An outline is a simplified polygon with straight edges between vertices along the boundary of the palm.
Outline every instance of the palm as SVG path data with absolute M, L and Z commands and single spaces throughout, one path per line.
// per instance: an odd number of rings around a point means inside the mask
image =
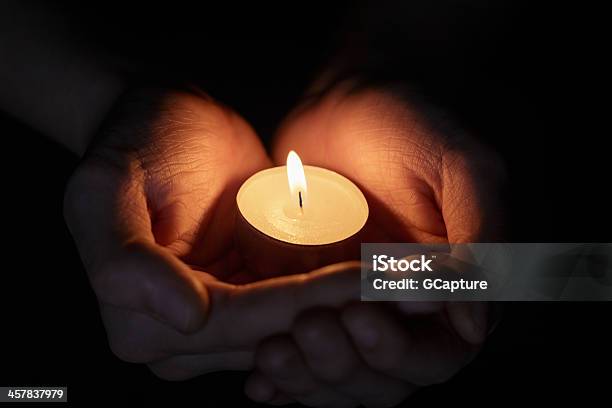
M 204 158 L 191 162 L 192 154 L 174 156 L 176 163 L 172 172 L 176 174 L 171 180 L 164 176 L 152 180 L 152 191 L 168 191 L 159 196 L 158 211 L 152 215 L 152 229 L 158 243 L 169 249 L 182 260 L 198 269 L 202 269 L 221 279 L 227 279 L 238 271 L 241 265 L 240 260 L 233 248 L 233 237 L 235 213 L 235 196 L 240 185 L 248 176 L 265 167 L 267 158 L 255 150 L 248 153 L 244 159 L 222 163 L 211 163 L 211 158 Z M 200 151 L 218 151 L 229 146 L 199 146 Z M 230 152 L 219 152 L 222 155 L 242 154 L 242 147 L 237 146 Z
M 149 91 L 138 102 L 138 112 L 125 112 L 119 116 L 93 151 L 93 155 L 107 165 L 113 163 L 121 168 L 121 177 L 114 177 L 113 195 L 125 201 L 125 207 L 135 208 L 141 195 L 145 195 L 148 223 L 155 242 L 171 251 L 177 257 L 193 267 L 213 274 L 220 278 L 228 278 L 241 264 L 232 258 L 232 240 L 236 192 L 242 181 L 255 172 L 269 165 L 269 159 L 253 131 L 244 120 L 228 109 L 199 96 L 187 94 L 158 95 Z

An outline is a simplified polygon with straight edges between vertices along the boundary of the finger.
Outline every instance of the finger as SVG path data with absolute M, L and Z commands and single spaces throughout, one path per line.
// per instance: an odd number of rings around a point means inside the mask
M 151 231 L 151 226 L 142 184 L 132 177 L 127 181 L 122 171 L 109 169 L 97 164 L 89 164 L 83 166 L 70 182 L 66 193 L 65 206 L 65 216 L 89 275 L 92 286 L 100 301 L 146 314 L 184 332 L 192 332 L 201 326 L 205 320 L 208 306 L 208 299 L 204 286 L 195 278 L 188 267 L 167 251 L 155 244 Z
M 335 313 L 328 311 L 319 310 L 305 313 L 297 319 L 292 332 L 295 340 L 299 346 L 308 367 L 316 378 L 333 386 L 336 390 L 368 407 L 393 406 L 405 399 L 416 388 L 404 382 L 370 370 L 361 359 Z
M 130 311 L 124 308 L 112 307 L 105 308 L 104 313 L 110 314 L 103 319 L 109 326 L 109 341 L 116 339 L 120 345 L 127 337 L 134 340 L 139 339 L 145 343 L 155 343 L 161 358 L 171 354 L 199 354 L 212 351 L 219 352 L 253 349 L 262 339 L 275 335 L 289 332 L 296 317 L 305 310 L 317 306 L 339 306 L 351 301 L 358 300 L 360 295 L 359 284 L 360 269 L 358 263 L 352 262 L 329 266 L 307 274 L 279 277 L 241 286 L 232 285 L 218 281 L 207 274 L 194 271 L 201 284 L 206 287 L 210 301 L 210 312 L 205 325 L 199 330 L 188 335 L 181 333 L 155 319 L 148 314 Z
M 224 335 L 223 343 L 238 346 L 252 345 L 267 337 L 289 331 L 295 318 L 303 311 L 314 306 L 338 306 L 360 298 L 360 262 L 346 262 L 325 267 L 309 273 L 279 277 L 241 286 L 229 286 L 222 283 L 212 282 L 207 285 L 213 306 L 208 325 Z M 237 320 L 244 324 L 236 324 Z
M 218 351 L 210 349 L 202 351 L 202 354 L 193 354 L 183 347 L 190 335 L 184 335 L 144 314 L 101 304 L 101 313 L 106 330 L 110 347 L 114 354 L 124 361 L 136 363 L 147 363 L 153 372 L 162 378 L 170 380 L 177 380 L 189 378 L 215 371 L 228 370 L 247 370 L 253 368 L 253 350 Z
M 371 304 L 353 304 L 343 309 L 342 320 L 361 356 L 371 368 L 396 378 L 400 378 L 413 384 L 426 385 L 443 382 L 450 378 L 469 361 L 476 349 L 466 343 L 445 324 L 437 319 L 430 319 L 403 324 L 398 321 L 386 310 Z
M 190 335 L 183 334 L 146 314 L 107 304 L 100 303 L 101 316 L 105 327 L 110 348 L 115 355 L 122 360 L 135 363 L 147 363 L 168 358 L 169 356 L 217 352 L 217 350 L 197 350 L 197 353 L 185 346 L 189 341 Z M 219 350 L 220 354 L 235 350 Z
M 264 341 L 258 348 L 256 352 L 256 364 L 259 371 L 274 385 L 275 389 L 299 402 L 308 406 L 338 406 L 347 407 L 356 405 L 352 401 L 315 380 L 303 360 L 298 348 L 289 336 L 275 336 Z

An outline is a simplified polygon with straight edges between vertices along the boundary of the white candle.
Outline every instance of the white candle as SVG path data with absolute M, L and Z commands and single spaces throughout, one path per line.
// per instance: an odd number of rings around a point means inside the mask
M 360 233 L 368 218 L 368 204 L 363 194 L 353 182 L 335 172 L 314 166 L 303 166 L 296 153 L 290 152 L 287 165 L 259 171 L 244 182 L 237 194 L 238 217 L 236 227 L 236 241 L 245 261 L 245 267 L 258 276 L 264 278 L 286 274 L 306 272 L 325 265 L 342 261 L 359 259 Z
M 302 165 L 296 153 L 290 152 L 287 165 L 268 169 L 258 172 L 245 181 L 237 195 L 237 203 L 240 214 L 253 227 L 262 233 L 277 240 L 296 245 L 327 245 L 345 240 L 359 232 L 366 223 L 368 216 L 368 204 L 363 194 L 354 183 L 338 173 L 318 167 Z

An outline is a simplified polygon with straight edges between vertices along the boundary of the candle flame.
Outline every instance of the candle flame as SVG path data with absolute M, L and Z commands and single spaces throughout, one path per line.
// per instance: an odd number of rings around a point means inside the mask
M 304 170 L 301 160 L 295 151 L 291 150 L 287 157 L 287 172 L 289 187 L 291 195 L 291 200 L 302 209 L 305 207 L 306 200 L 307 186 Z

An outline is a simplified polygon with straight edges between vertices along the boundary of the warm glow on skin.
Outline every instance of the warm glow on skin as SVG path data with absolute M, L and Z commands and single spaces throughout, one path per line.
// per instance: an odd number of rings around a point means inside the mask
M 437 304 L 396 306 L 405 314 L 445 313 L 452 328 L 432 318 L 430 326 L 406 327 L 376 305 L 360 303 L 354 287 L 360 264 L 355 262 L 332 265 L 309 273 L 253 282 L 243 268 L 243 260 L 233 246 L 233 220 L 237 188 L 249 175 L 273 165 L 252 129 L 235 113 L 201 96 L 179 92 L 144 92 L 131 95 L 130 104 L 118 108 L 119 116 L 78 169 L 67 190 L 66 217 L 87 268 L 98 299 L 112 350 L 125 361 L 145 363 L 159 376 L 169 379 L 184 379 L 217 370 L 255 370 L 246 387 L 252 397 L 266 380 L 273 393 L 283 384 L 271 383 L 279 354 L 301 356 L 279 376 L 286 379 L 305 375 L 313 381 L 312 394 L 329 387 L 319 387 L 317 377 L 329 378 L 331 366 L 318 363 L 343 359 L 351 369 L 344 373 L 343 392 L 368 392 L 376 382 L 376 393 L 401 400 L 416 389 L 412 384 L 424 385 L 444 381 L 460 368 L 467 354 L 477 350 L 486 335 L 486 305 Z M 307 163 L 335 170 L 355 181 L 371 202 L 371 232 L 410 237 L 416 241 L 486 239 L 482 226 L 491 225 L 495 198 L 499 196 L 490 186 L 496 182 L 496 170 L 466 138 L 464 148 L 446 152 L 444 134 L 430 130 L 402 100 L 374 91 L 345 95 L 336 91 L 285 123 L 273 148 L 276 165 L 285 165 L 289 149 L 297 149 Z M 142 116 L 141 108 L 157 109 Z M 322 353 L 329 353 L 327 358 L 311 358 Z M 316 332 L 320 341 L 311 340 Z

